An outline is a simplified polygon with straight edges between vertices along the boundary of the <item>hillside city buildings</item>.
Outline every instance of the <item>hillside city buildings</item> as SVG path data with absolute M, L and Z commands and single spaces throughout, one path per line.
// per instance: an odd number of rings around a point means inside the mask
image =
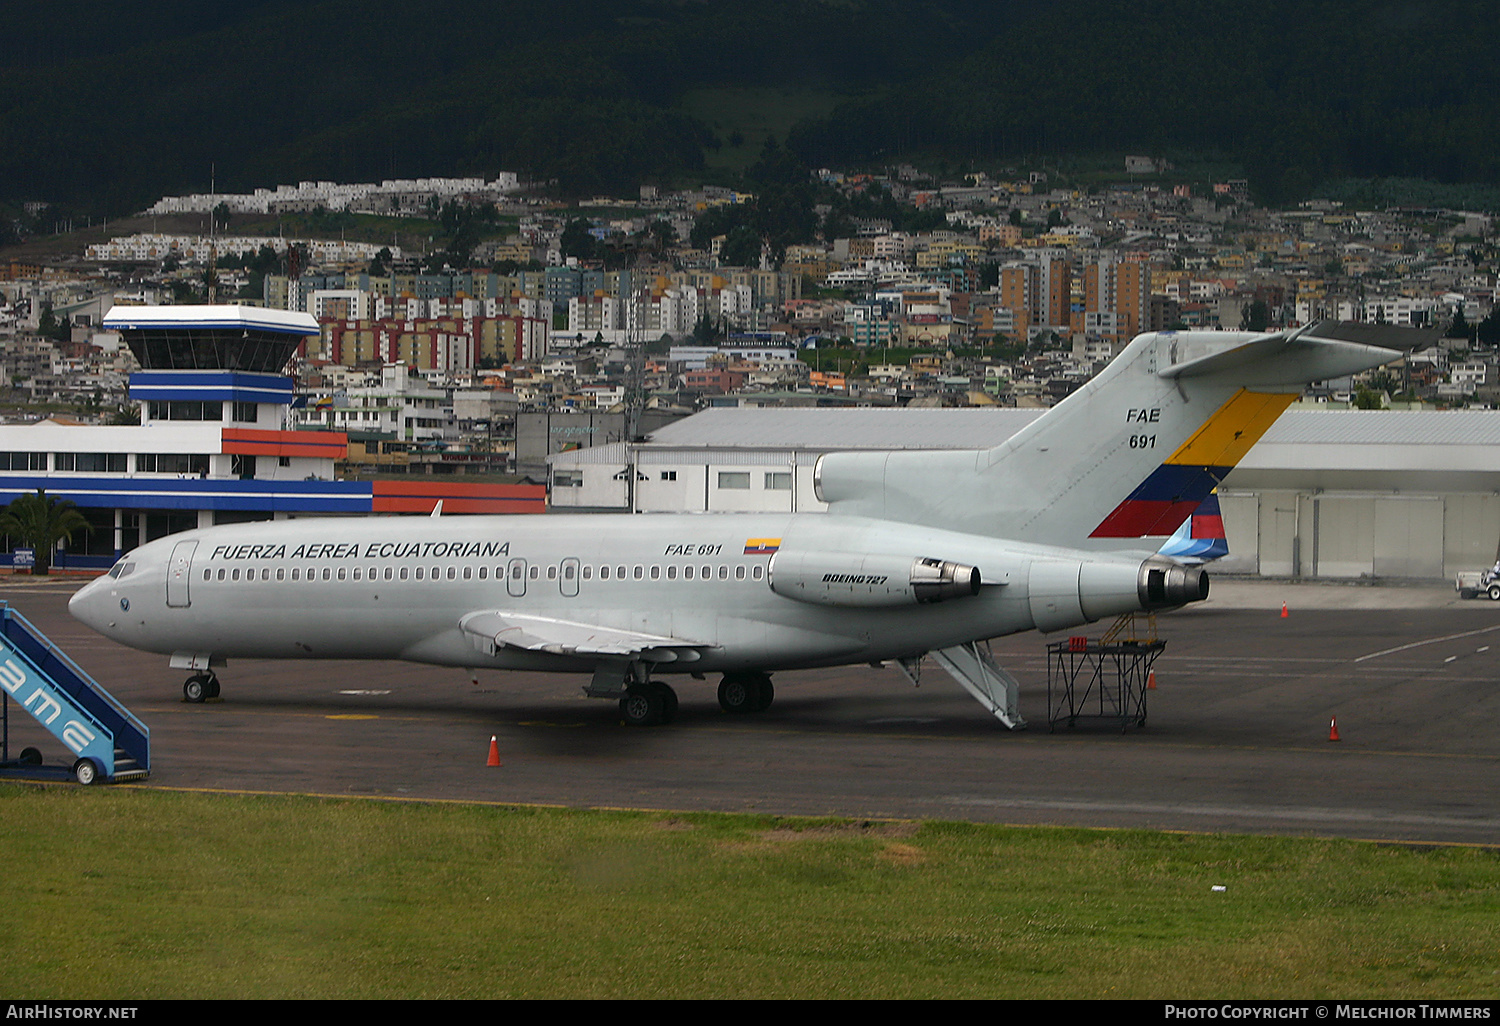
M 597 200 L 574 207 L 536 199 L 517 177 L 400 180 L 361 185 L 309 182 L 246 193 L 163 198 L 148 214 L 200 217 L 204 233 L 127 233 L 46 265 L 0 264 L 0 367 L 14 401 L 72 403 L 85 421 L 139 416 L 127 382 L 138 367 L 127 345 L 100 326 L 114 307 L 202 301 L 204 267 L 217 257 L 219 299 L 306 315 L 316 324 L 291 361 L 299 397 L 286 407 L 284 428 L 345 432 L 349 445 L 339 473 L 510 473 L 546 480 L 548 454 L 607 442 L 707 407 L 826 406 L 1047 407 L 1080 386 L 1138 332 L 1175 327 L 1236 328 L 1338 319 L 1401 324 L 1483 323 L 1495 306 L 1496 279 L 1483 254 L 1493 227 L 1486 216 L 1430 209 L 1358 211 L 1323 202 L 1281 211 L 1255 207 L 1240 180 L 1196 190 L 1141 180 L 1161 168 L 1132 156 L 1115 183 L 1083 190 L 1054 187 L 1045 173 L 943 182 L 903 165 L 878 174 L 817 170 L 816 184 L 853 202 L 887 195 L 920 231 L 870 216 L 828 220 L 831 237 L 728 259 L 727 235 L 691 242 L 707 214 L 755 202 L 752 195 L 714 186 L 675 192 L 645 186 L 638 200 Z M 236 215 L 373 214 L 432 218 L 446 203 L 469 209 L 495 204 L 501 228 L 485 232 L 459 267 L 435 258 L 441 239 L 389 243 L 206 231 L 215 209 Z M 1326 382 L 1308 391 L 1307 402 L 1364 403 L 1492 406 L 1500 397 L 1496 353 L 1481 340 L 1456 337 L 1363 381 Z M 565 236 L 582 221 L 595 254 L 580 257 Z

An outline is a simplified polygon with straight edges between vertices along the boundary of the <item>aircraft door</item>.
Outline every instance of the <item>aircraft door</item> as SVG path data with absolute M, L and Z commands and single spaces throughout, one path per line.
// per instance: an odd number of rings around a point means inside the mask
M 193 554 L 198 544 L 196 540 L 180 541 L 174 546 L 167 570 L 166 604 L 170 607 L 184 608 L 190 606 L 190 598 L 189 587 Z
M 580 560 L 572 556 L 563 560 L 561 566 L 560 588 L 563 596 L 568 597 L 577 597 L 579 589 Z
M 527 561 L 523 558 L 510 559 L 507 570 L 507 590 L 509 595 L 513 597 L 522 597 L 526 593 Z

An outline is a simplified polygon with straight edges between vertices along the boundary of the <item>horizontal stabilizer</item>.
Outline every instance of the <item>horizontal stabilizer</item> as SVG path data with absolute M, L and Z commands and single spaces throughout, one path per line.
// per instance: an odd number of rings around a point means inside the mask
M 656 662 L 696 661 L 711 646 L 687 640 L 549 617 L 496 611 L 479 611 L 461 618 L 459 625 L 464 632 L 495 647 L 502 646 L 561 655 L 625 657 L 644 658 Z
M 1189 378 L 1240 371 L 1242 384 L 1269 383 L 1283 379 L 1289 383 L 1354 373 L 1393 360 L 1406 352 L 1426 347 L 1441 335 L 1441 330 L 1325 321 L 1299 328 L 1246 338 L 1227 334 L 1166 332 L 1158 336 L 1157 374 L 1164 378 Z

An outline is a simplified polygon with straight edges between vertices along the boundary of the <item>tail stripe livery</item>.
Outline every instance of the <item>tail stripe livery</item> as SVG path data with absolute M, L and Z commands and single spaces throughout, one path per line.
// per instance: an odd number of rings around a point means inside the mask
M 1293 394 L 1256 393 L 1240 389 L 1100 523 L 1089 536 L 1096 538 L 1137 538 L 1171 534 L 1204 501 L 1297 396 Z

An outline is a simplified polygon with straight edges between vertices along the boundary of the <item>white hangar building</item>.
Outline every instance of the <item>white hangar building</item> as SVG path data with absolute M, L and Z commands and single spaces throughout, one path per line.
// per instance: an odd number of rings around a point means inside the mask
M 1364 411 L 1295 409 L 1288 410 L 1223 483 L 1219 495 L 1230 554 L 1214 565 L 1220 571 L 1283 577 L 1343 578 L 1442 578 L 1493 564 L 1500 549 L 1500 411 Z M 821 511 L 812 483 L 813 465 L 824 452 L 869 449 L 970 449 L 997 446 L 1044 411 L 1011 409 L 715 408 L 666 426 L 641 443 L 620 442 L 550 456 L 551 507 L 561 511 Z

